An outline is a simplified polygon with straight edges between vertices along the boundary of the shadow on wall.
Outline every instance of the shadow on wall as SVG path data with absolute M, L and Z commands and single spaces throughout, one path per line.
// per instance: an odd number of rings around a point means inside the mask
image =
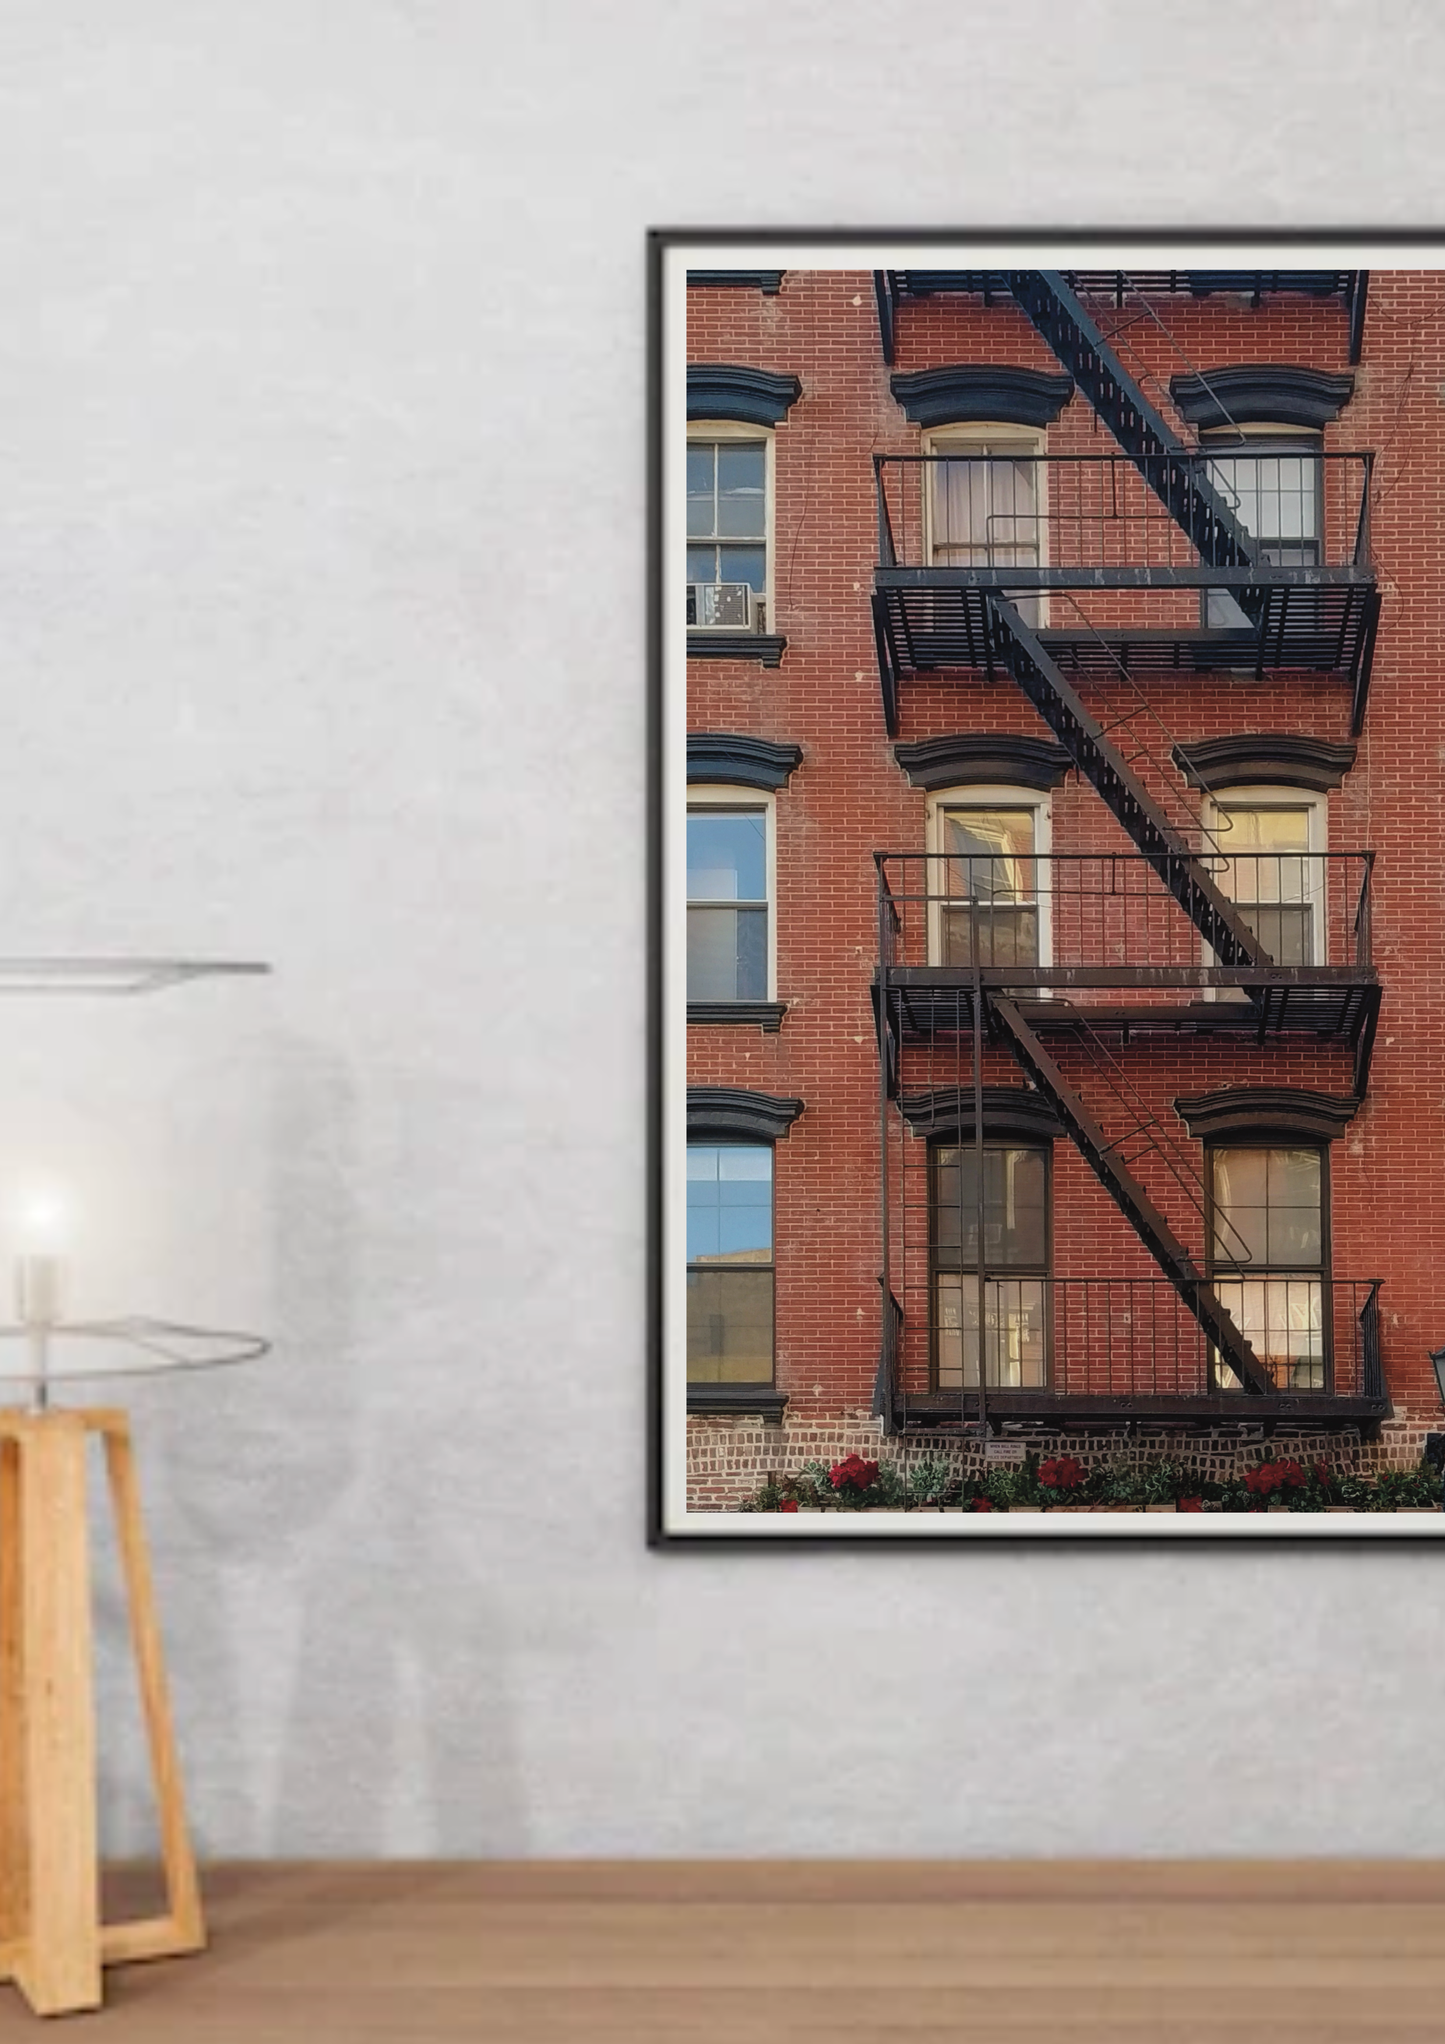
M 146 1419 L 169 1538 L 190 1554 L 157 1555 L 180 1738 L 201 1856 L 522 1853 L 525 1845 L 502 1633 L 474 1556 L 458 1568 L 445 1521 L 446 1485 L 431 1482 L 446 1435 L 446 1412 L 400 1412 L 385 1399 L 386 1328 L 357 1328 L 362 1233 L 355 1085 L 334 1051 L 296 1036 L 276 1039 L 273 1100 L 274 1354 L 265 1362 L 205 1379 Z M 132 1844 L 152 1831 L 143 1771 L 131 1765 L 106 1796 L 106 1832 Z

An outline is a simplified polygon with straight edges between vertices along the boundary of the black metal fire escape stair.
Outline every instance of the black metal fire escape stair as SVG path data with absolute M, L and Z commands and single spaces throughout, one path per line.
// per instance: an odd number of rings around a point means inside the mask
M 1257 938 L 1216 885 L 1198 857 L 1085 706 L 1015 606 L 1005 598 L 990 594 L 988 601 L 999 657 L 1037 710 L 1224 966 L 1269 963 Z
M 1061 273 L 1042 271 L 1007 272 L 1010 292 L 1141 474 L 1207 565 L 1224 568 L 1253 567 L 1257 552 L 1247 532 L 1211 484 L 1197 453 L 1180 439 L 1131 378 Z M 1235 592 L 1242 607 L 1257 624 L 1267 592 L 1245 588 Z
M 1121 1143 L 1109 1140 L 1021 1014 L 1013 999 L 994 993 L 989 1004 L 991 1016 L 1020 1067 L 1049 1102 L 1074 1143 L 1216 1349 L 1249 1392 L 1268 1396 L 1275 1388 L 1268 1373 L 1207 1280 L 1123 1160 Z

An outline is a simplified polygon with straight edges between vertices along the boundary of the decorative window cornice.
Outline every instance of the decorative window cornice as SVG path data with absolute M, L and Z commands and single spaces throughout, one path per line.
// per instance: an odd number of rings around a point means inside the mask
M 984 1131 L 985 1140 L 1012 1140 L 1037 1143 L 1050 1141 L 1063 1136 L 1066 1130 L 1040 1094 L 1024 1088 L 1009 1086 L 984 1086 L 983 1091 Z M 968 1140 L 976 1137 L 972 1090 L 945 1087 L 904 1097 L 899 1104 L 902 1114 L 915 1134 Z
M 687 1020 L 688 1024 L 740 1026 L 755 1026 L 773 1034 L 780 1030 L 788 1005 L 782 1001 L 742 1000 L 733 1001 L 719 1000 L 715 1001 L 690 1001 L 687 1005 Z
M 913 785 L 929 790 L 972 782 L 1027 786 L 1044 790 L 1058 786 L 1073 763 L 1063 746 L 1038 739 L 1007 734 L 959 734 L 894 745 L 894 757 Z
M 780 1426 L 789 1395 L 771 1387 L 721 1383 L 691 1383 L 687 1386 L 686 1407 L 689 1416 L 710 1417 L 758 1416 L 766 1423 Z
M 1194 1139 L 1272 1142 L 1329 1141 L 1338 1137 L 1360 1109 L 1361 1101 L 1354 1097 L 1338 1097 L 1303 1088 L 1244 1086 L 1174 1100 L 1174 1106 Z
M 794 1120 L 804 1111 L 802 1099 L 777 1097 L 737 1088 L 689 1088 L 687 1096 L 687 1130 L 690 1141 L 744 1137 L 764 1142 L 786 1137 Z
M 803 754 L 800 746 L 777 743 L 746 735 L 723 733 L 689 733 L 687 739 L 687 779 L 690 784 L 719 783 L 774 790 L 784 787 L 792 771 L 802 762 Z
M 689 420 L 710 419 L 744 422 L 762 427 L 777 426 L 801 394 L 801 382 L 796 376 L 777 374 L 749 367 L 724 365 L 689 365 L 687 372 L 687 415 Z
M 1332 742 L 1294 733 L 1234 734 L 1174 747 L 1173 760 L 1192 784 L 1210 791 L 1251 784 L 1269 784 L 1326 791 L 1338 788 L 1357 757 L 1357 747 L 1351 742 Z
M 703 286 L 757 288 L 767 295 L 777 295 L 780 290 L 783 271 L 765 271 L 703 270 L 689 269 L 687 273 L 688 287 Z
M 1335 419 L 1353 394 L 1355 379 L 1350 373 L 1334 374 L 1308 368 L 1283 365 L 1237 365 L 1170 379 L 1171 395 L 1184 420 L 1200 429 L 1226 428 L 1231 424 L 1274 424 L 1320 429 Z
M 1075 391 L 1073 377 L 1002 365 L 958 365 L 905 374 L 894 374 L 890 380 L 892 393 L 910 421 L 925 428 L 961 422 L 1005 422 L 1041 428 L 1054 422 Z

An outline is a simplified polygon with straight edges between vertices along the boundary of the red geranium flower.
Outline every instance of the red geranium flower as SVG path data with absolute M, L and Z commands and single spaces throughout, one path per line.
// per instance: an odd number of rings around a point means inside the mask
M 987 1498 L 975 1497 L 972 1501 L 973 1510 L 978 1512 L 994 1510 L 993 1504 Z
M 800 1508 L 796 1499 L 786 1499 L 780 1502 L 778 1509 L 783 1512 L 798 1512 Z
M 1181 1512 L 1202 1512 L 1202 1497 L 1179 1498 L 1177 1510 Z
M 1301 1464 L 1292 1458 L 1281 1461 L 1263 1463 L 1245 1474 L 1244 1487 L 1254 1496 L 1266 1496 L 1282 1488 L 1300 1489 L 1306 1485 L 1306 1478 Z
M 830 1482 L 836 1491 L 849 1486 L 864 1492 L 877 1481 L 879 1470 L 878 1461 L 865 1461 L 855 1453 L 829 1469 Z
M 1066 1490 L 1076 1488 L 1084 1481 L 1085 1472 L 1082 1464 L 1072 1455 L 1046 1459 L 1039 1468 L 1039 1482 L 1046 1487 Z

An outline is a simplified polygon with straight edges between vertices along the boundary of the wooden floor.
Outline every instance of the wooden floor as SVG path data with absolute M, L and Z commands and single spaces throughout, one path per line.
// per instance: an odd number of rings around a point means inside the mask
M 212 1867 L 206 1879 L 213 1949 L 197 1958 L 110 1971 L 105 2012 L 72 2019 L 68 2031 L 118 2044 L 513 2044 L 813 2044 L 948 2044 L 980 2038 L 999 2044 L 1254 2044 L 1438 2044 L 1445 2035 L 1445 1863 L 1319 1863 L 1271 1866 L 1218 1863 L 775 1863 L 277 1865 Z M 37 2022 L 10 1989 L 0 1997 L 0 2044 L 36 2036 Z

